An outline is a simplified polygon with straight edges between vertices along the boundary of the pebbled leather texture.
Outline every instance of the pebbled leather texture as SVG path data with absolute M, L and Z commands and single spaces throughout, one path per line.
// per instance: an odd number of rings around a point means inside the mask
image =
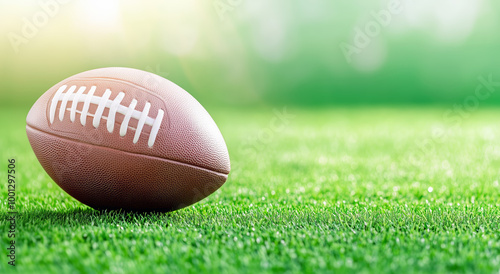
M 174 210 L 194 203 L 209 195 L 225 182 L 230 170 L 230 163 L 226 145 L 217 125 L 206 111 L 191 95 L 175 84 L 159 76 L 148 72 L 126 68 L 104 68 L 84 72 L 65 79 L 51 88 L 38 99 L 27 116 L 27 134 L 31 145 L 40 163 L 55 182 L 76 199 L 94 208 L 119 208 L 137 210 Z M 102 98 L 107 89 L 111 91 L 109 101 L 115 99 L 121 91 L 124 95 L 120 105 L 129 106 L 132 100 L 137 100 L 135 110 L 142 111 L 148 102 L 150 106 L 148 116 L 154 118 L 161 108 L 165 113 L 153 145 L 148 147 L 148 140 L 153 127 L 145 124 L 137 142 L 132 142 L 139 119 L 130 119 L 126 136 L 120 136 L 120 127 L 124 120 L 125 115 L 116 112 L 112 133 L 107 128 L 107 119 L 110 111 L 108 107 L 104 108 L 103 117 L 96 129 L 93 124 L 93 116 L 99 107 L 95 104 L 90 104 L 85 124 L 80 123 L 80 116 L 85 102 L 76 103 L 76 119 L 70 120 L 70 110 L 75 102 L 68 102 L 61 122 L 59 114 L 62 102 L 58 100 L 55 111 L 55 119 L 50 123 L 50 109 L 54 96 L 59 88 L 65 84 L 68 88 L 75 85 L 77 91 L 80 86 L 86 86 L 86 94 L 92 85 L 96 87 L 94 95 Z

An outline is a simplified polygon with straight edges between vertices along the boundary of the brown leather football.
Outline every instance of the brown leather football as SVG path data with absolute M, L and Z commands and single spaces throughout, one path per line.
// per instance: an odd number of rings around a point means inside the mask
M 31 145 L 40 163 L 53 180 L 66 192 L 84 204 L 99 209 L 119 209 L 145 211 L 171 211 L 193 204 L 214 192 L 225 182 L 230 171 L 230 163 L 226 144 L 217 126 L 209 114 L 191 95 L 175 84 L 155 74 L 130 68 L 101 68 L 80 73 L 62 81 L 51 88 L 38 99 L 28 114 L 26 130 Z

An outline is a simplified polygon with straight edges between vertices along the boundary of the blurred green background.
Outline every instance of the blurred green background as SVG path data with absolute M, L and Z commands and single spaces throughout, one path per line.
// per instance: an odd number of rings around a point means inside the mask
M 89 0 L 83 1 L 26 0 L 22 1 L 0 1 L 0 101 L 2 105 L 30 106 L 42 93 L 61 80 L 79 72 L 100 67 L 119 66 L 132 67 L 157 73 L 180 85 L 204 104 L 243 105 L 268 104 L 305 105 L 372 104 L 450 104 L 462 101 L 473 94 L 481 76 L 500 80 L 500 12 L 500 2 L 490 0 L 453 0 L 377 1 L 359 0 L 342 1 L 320 0 L 305 1 L 223 0 L 199 1 L 188 0 L 144 1 Z M 500 104 L 500 93 L 494 93 L 484 103 Z

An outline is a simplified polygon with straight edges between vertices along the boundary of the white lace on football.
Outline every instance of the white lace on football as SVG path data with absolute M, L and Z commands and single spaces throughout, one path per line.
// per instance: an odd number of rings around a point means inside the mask
M 151 130 L 148 141 L 148 146 L 153 147 L 162 122 L 164 114 L 163 110 L 159 109 L 156 118 L 148 117 L 151 106 L 151 102 L 146 102 L 142 111 L 136 110 L 137 100 L 133 98 L 129 106 L 120 105 L 126 94 L 121 91 L 114 99 L 110 99 L 112 91 L 107 88 L 102 97 L 94 95 L 97 86 L 92 86 L 87 94 L 84 94 L 86 87 L 82 85 L 75 94 L 77 86 L 73 85 L 64 93 L 68 86 L 62 85 L 56 92 L 50 103 L 49 112 L 49 118 L 51 125 L 54 121 L 58 102 L 61 102 L 58 115 L 59 120 L 63 121 L 66 111 L 70 111 L 70 121 L 75 122 L 76 113 L 80 113 L 80 122 L 84 127 L 88 116 L 93 117 L 92 125 L 96 128 L 98 128 L 102 119 L 107 120 L 106 125 L 108 132 L 112 133 L 114 131 L 115 119 L 117 113 L 124 115 L 124 117 L 119 132 L 122 137 L 126 135 L 128 128 L 136 131 L 133 140 L 134 144 L 138 142 L 144 126 L 145 125 L 151 126 Z M 89 113 L 90 104 L 97 105 L 97 111 L 93 114 Z M 137 119 L 137 128 L 129 127 L 130 119 Z M 77 110 L 78 103 L 84 103 L 81 111 Z M 109 108 L 108 116 L 103 116 L 104 110 Z M 71 102 L 71 107 L 67 107 L 69 102 Z
M 85 91 L 86 87 L 84 86 L 81 86 L 77 92 L 74 97 L 74 101 L 72 103 L 70 115 L 70 119 L 72 123 L 73 122 L 75 121 L 76 110 L 77 104 L 78 106 L 79 99 L 82 93 Z
M 137 100 L 135 99 L 133 99 L 131 103 L 127 109 L 124 119 L 120 128 L 120 136 L 122 136 L 122 137 L 126 135 L 127 130 L 130 119 L 131 118 L 134 111 L 135 111 L 135 107 L 137 104 Z

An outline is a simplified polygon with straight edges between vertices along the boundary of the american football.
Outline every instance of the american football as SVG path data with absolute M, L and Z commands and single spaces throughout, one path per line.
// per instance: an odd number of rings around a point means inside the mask
M 97 209 L 118 209 L 144 211 L 170 211 L 186 207 L 208 196 L 224 184 L 230 171 L 230 162 L 226 144 L 215 122 L 199 102 L 183 89 L 170 81 L 152 73 L 129 68 L 102 68 L 79 73 L 56 84 L 39 98 L 28 113 L 26 129 L 29 142 L 40 163 L 52 179 L 65 191 L 80 202 Z

